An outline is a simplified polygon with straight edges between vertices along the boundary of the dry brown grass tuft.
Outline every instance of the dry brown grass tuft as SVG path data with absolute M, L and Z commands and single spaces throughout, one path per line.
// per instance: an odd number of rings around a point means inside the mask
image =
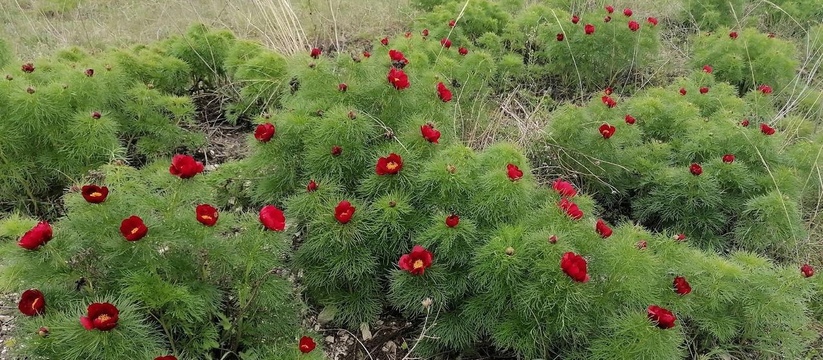
M 212 26 L 228 28 L 241 37 L 259 40 L 274 49 L 287 54 L 304 50 L 317 44 L 332 45 L 342 48 L 356 39 L 373 39 L 384 34 L 392 34 L 406 27 L 415 16 L 409 5 L 409 0 L 402 0 L 390 2 L 374 0 L 351 1 L 346 0 L 70 0 L 2 0 L 0 4 L 0 36 L 11 40 L 19 59 L 32 59 L 50 54 L 59 49 L 74 45 L 97 51 L 110 47 L 149 42 L 184 32 L 191 23 L 199 22 Z M 55 1 L 72 4 L 53 10 Z

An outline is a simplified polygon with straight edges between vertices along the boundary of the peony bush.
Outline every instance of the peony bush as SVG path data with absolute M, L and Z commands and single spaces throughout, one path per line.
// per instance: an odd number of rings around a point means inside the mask
M 6 262 L 2 268 L 3 290 L 22 291 L 18 306 L 20 314 L 16 336 L 21 346 L 12 349 L 17 356 L 54 359 L 99 359 L 130 358 L 137 359 L 236 358 L 251 359 L 298 358 L 322 358 L 311 335 L 300 328 L 300 303 L 283 260 L 291 239 L 283 233 L 285 220 L 281 209 L 265 207 L 257 214 L 212 206 L 214 192 L 202 174 L 203 164 L 185 155 L 176 155 L 171 162 L 156 162 L 139 171 L 125 166 L 105 166 L 99 176 L 82 186 L 77 186 L 65 196 L 66 216 L 52 223 L 42 221 L 22 233 L 33 221 L 18 217 L 10 217 L 0 221 L 0 234 L 18 241 L 4 241 L 0 250 Z

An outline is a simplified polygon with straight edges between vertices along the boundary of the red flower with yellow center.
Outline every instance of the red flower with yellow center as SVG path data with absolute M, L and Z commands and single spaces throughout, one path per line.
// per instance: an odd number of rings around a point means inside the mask
M 119 311 L 113 304 L 105 302 L 107 303 L 93 303 L 88 306 L 86 316 L 80 318 L 80 322 L 86 330 L 94 330 L 109 331 L 116 327 L 119 319 Z
M 42 292 L 36 289 L 30 289 L 23 292 L 18 304 L 18 309 L 23 315 L 30 316 L 40 315 L 44 313 L 46 304 L 44 296 Z
M 212 206 L 208 204 L 201 204 L 196 207 L 196 215 L 197 221 L 206 226 L 214 226 L 218 220 L 219 215 L 217 209 Z
M 415 245 L 410 253 L 401 256 L 398 263 L 400 269 L 408 272 L 413 275 L 420 275 L 424 274 L 425 270 L 431 266 L 433 259 L 433 254 L 421 246 L 419 245 Z
M 306 336 L 302 336 L 300 340 L 298 346 L 299 344 L 299 350 L 303 353 L 309 353 L 315 349 L 316 348 L 316 344 L 314 340 L 310 337 Z
M 398 90 L 402 90 L 408 88 L 410 84 L 407 74 L 402 70 L 394 67 L 389 70 L 387 77 L 390 84 Z
M 393 175 L 398 173 L 402 169 L 403 165 L 402 158 L 398 155 L 392 152 L 389 156 L 385 157 L 380 157 L 377 162 L 375 171 L 377 175 Z
M 81 193 L 83 197 L 87 202 L 95 204 L 104 202 L 106 199 L 109 192 L 108 188 L 104 186 L 102 187 L 95 185 L 84 185 L 81 189 Z
M 137 241 L 143 238 L 148 233 L 148 229 L 141 218 L 137 216 L 133 215 L 121 221 L 120 231 L 127 241 Z

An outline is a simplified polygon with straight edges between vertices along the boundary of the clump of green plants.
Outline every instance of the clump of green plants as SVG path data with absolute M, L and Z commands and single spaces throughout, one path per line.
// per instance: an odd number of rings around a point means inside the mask
M 475 49 L 462 49 L 416 33 L 406 37 L 386 39 L 374 49 L 354 56 L 339 54 L 332 59 L 317 48 L 291 61 L 293 77 L 291 91 L 281 99 L 283 108 L 258 118 L 254 136 L 253 153 L 247 161 L 249 177 L 253 184 L 252 197 L 260 203 L 282 204 L 291 218 L 298 220 L 305 240 L 295 254 L 295 267 L 304 271 L 308 295 L 336 322 L 354 327 L 375 319 L 387 302 L 383 294 L 388 284 L 382 279 L 397 262 L 400 255 L 413 249 L 412 237 L 422 225 L 444 222 L 447 216 L 460 213 L 469 204 L 454 197 L 439 185 L 440 181 L 454 182 L 450 189 L 468 195 L 466 185 L 473 172 L 463 159 L 474 156 L 472 151 L 457 143 L 454 119 L 464 113 L 458 104 L 475 99 L 485 88 L 485 79 L 494 73 L 494 64 L 488 55 Z M 456 241 L 454 250 L 465 264 L 470 238 Z M 453 298 L 466 289 L 454 289 Z M 504 208 L 491 210 L 500 213 Z
M 203 142 L 203 135 L 185 130 L 180 126 L 193 121 L 194 107 L 190 98 L 173 95 L 154 87 L 152 79 L 157 81 L 159 70 L 168 68 L 171 75 L 175 70 L 186 71 L 185 66 L 162 57 L 147 56 L 141 60 L 142 53 L 132 54 L 119 51 L 92 56 L 79 49 L 67 49 L 50 58 L 3 67 L 4 78 L 0 84 L 0 102 L 13 105 L 1 107 L 0 114 L 4 120 L 0 126 L 3 130 L 0 136 L 0 166 L 3 170 L 0 176 L 0 200 L 4 207 L 21 204 L 35 207 L 39 200 L 58 194 L 66 184 L 76 180 L 87 171 L 105 163 L 119 159 L 168 155 L 182 145 L 194 147 Z
M 771 121 L 774 114 L 771 89 L 763 88 L 749 92 L 744 98 L 736 97 L 737 89 L 715 79 L 712 67 L 708 66 L 670 87 L 646 89 L 630 99 L 605 95 L 582 106 L 569 105 L 555 112 L 553 121 L 546 130 L 549 153 L 568 169 L 578 174 L 580 183 L 597 195 L 615 219 L 631 218 L 653 229 L 683 233 L 695 242 L 715 250 L 742 249 L 767 253 L 778 259 L 792 259 L 805 233 L 801 210 L 803 183 L 817 159 L 813 153 L 797 151 L 813 138 L 799 138 L 778 129 Z
M 215 192 L 202 174 L 203 164 L 186 155 L 176 155 L 171 162 L 159 161 L 139 170 L 125 166 L 105 166 L 95 177 L 77 185 L 65 196 L 66 216 L 51 223 L 12 215 L 0 221 L 2 268 L 2 290 L 21 292 L 13 353 L 21 357 L 56 359 L 226 359 L 295 359 L 321 359 L 322 355 L 311 335 L 300 328 L 301 303 L 284 263 L 284 255 L 292 241 L 285 232 L 287 221 L 280 210 L 272 206 L 263 207 L 257 214 L 212 207 Z
M 684 8 L 683 21 L 694 25 L 699 29 L 703 31 L 713 31 L 722 26 L 731 26 L 735 25 L 744 18 L 744 0 L 686 0 L 683 2 Z
M 741 30 L 731 30 L 724 27 L 711 34 L 705 35 L 698 35 L 694 41 L 694 54 L 691 62 L 693 67 L 698 68 L 708 65 L 714 69 L 713 74 L 718 81 L 724 81 L 737 86 L 740 96 L 751 90 L 765 85 L 779 92 L 792 83 L 797 68 L 799 64 L 794 44 L 790 41 L 778 38 L 771 34 L 765 34 L 753 28 L 748 28 Z
M 406 37 L 387 38 L 361 56 L 327 56 L 318 48 L 292 61 L 294 91 L 282 98 L 283 107 L 256 119 L 252 156 L 245 161 L 254 201 L 281 206 L 301 236 L 292 266 L 303 273 L 309 301 L 322 309 L 319 317 L 354 329 L 372 321 L 389 306 L 417 323 L 420 339 L 409 344 L 411 352 L 420 356 L 475 354 L 483 343 L 529 358 L 682 359 L 688 346 L 701 354 L 718 353 L 742 346 L 750 353 L 765 354 L 779 345 L 783 356 L 801 356 L 814 338 L 807 310 L 817 281 L 794 265 L 779 267 L 766 258 L 743 251 L 724 257 L 692 247 L 691 243 L 704 244 L 697 233 L 679 234 L 668 228 L 656 234 L 623 220 L 607 221 L 597 215 L 595 200 L 566 180 L 556 180 L 550 189 L 539 187 L 520 148 L 502 142 L 477 152 L 458 143 L 451 118 L 461 118 L 463 104 L 485 93 L 473 81 L 453 83 L 467 74 L 496 74 L 485 53 L 472 47 L 463 53 L 415 32 Z M 714 101 L 699 101 L 700 74 L 681 83 L 696 92 L 691 100 L 705 107 L 660 98 L 664 105 L 681 106 L 696 119 L 720 118 L 735 110 L 742 114 L 769 98 L 760 91 L 741 101 L 730 85 L 715 84 L 709 73 L 705 80 L 717 94 Z M 568 110 L 557 123 L 568 128 L 566 136 L 584 140 L 577 151 L 603 149 L 594 141 L 623 132 L 593 127 L 592 140 L 578 126 L 587 113 Z M 598 120 L 625 107 L 616 93 L 599 99 L 587 109 Z M 640 125 L 636 123 L 631 140 L 610 143 L 621 151 L 634 151 L 651 160 L 668 155 L 642 153 Z M 756 151 L 741 145 L 740 158 L 753 163 Z M 655 128 L 665 137 L 663 119 Z M 636 180 L 636 173 L 617 175 Z M 767 135 L 753 129 L 750 137 Z M 673 89 L 678 100 L 686 96 Z

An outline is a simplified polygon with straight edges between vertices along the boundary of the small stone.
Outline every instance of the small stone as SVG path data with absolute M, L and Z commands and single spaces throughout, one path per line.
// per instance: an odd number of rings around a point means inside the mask
M 325 338 L 325 342 L 331 344 L 333 344 L 335 341 L 335 337 L 330 335 L 326 337 Z
M 360 329 L 362 336 L 363 341 L 367 341 L 371 339 L 373 337 L 369 327 L 368 323 L 363 323 L 360 325 Z
M 507 247 L 505 250 L 506 255 L 512 256 L 513 254 L 514 256 L 515 249 L 512 247 Z

